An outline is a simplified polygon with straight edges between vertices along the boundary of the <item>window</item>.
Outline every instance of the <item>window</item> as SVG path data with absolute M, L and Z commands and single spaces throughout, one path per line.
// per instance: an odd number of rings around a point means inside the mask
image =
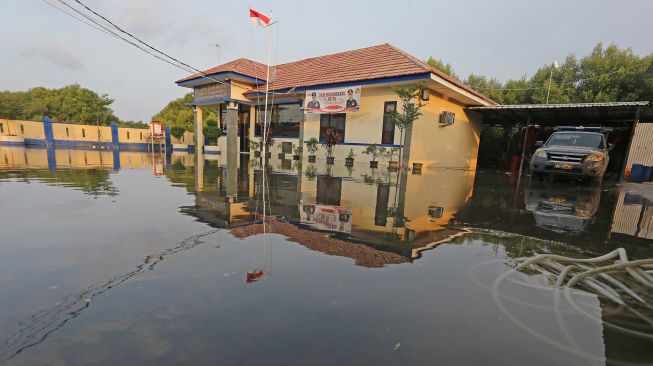
M 131 139 L 130 138 L 130 132 L 129 131 L 125 132 L 127 133 L 127 140 Z
M 21 134 L 25 135 L 24 134 L 24 127 L 21 123 L 20 128 Z
M 66 127 L 65 129 L 66 135 L 66 137 L 69 137 L 69 128 Z
M 394 144 L 395 127 L 388 115 L 388 112 L 396 111 L 397 105 L 397 101 L 393 101 L 389 102 L 384 102 L 384 113 L 383 120 L 382 133 L 381 144 Z
M 273 136 L 288 137 L 299 137 L 299 133 L 302 114 L 301 105 L 298 103 L 293 103 L 291 104 L 281 104 L 268 107 L 268 120 L 270 120 L 270 126 Z M 261 136 L 262 125 L 265 114 L 265 109 L 262 105 L 257 108 L 257 122 L 255 126 L 255 136 Z
M 340 142 L 345 141 L 345 128 L 346 114 L 320 114 L 320 132 L 319 137 L 320 141 L 324 141 L 326 136 L 326 131 L 329 129 L 334 129 L 338 133 L 340 137 Z
M 86 130 L 82 128 L 82 137 L 86 138 L 84 137 L 86 137 L 85 131 Z

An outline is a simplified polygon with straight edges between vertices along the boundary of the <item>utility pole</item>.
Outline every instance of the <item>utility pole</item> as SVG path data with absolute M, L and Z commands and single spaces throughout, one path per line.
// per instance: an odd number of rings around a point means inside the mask
M 557 60 L 555 60 L 552 65 L 552 66 L 550 70 L 550 75 L 548 87 L 547 92 L 546 100 L 546 104 L 550 103 L 549 102 L 549 99 L 550 91 L 552 80 L 552 76 L 553 70 L 558 68 L 559 66 L 559 64 Z

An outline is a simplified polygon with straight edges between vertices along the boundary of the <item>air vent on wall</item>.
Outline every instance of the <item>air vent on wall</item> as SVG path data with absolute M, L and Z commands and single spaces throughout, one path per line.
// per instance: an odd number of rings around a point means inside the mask
M 442 125 L 450 125 L 454 124 L 455 120 L 455 113 L 451 112 L 443 111 L 440 116 L 440 121 L 438 122 Z

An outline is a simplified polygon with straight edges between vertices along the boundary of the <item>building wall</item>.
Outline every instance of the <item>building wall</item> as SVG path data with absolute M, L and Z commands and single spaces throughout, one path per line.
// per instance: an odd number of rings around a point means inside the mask
M 468 115 L 459 104 L 432 93 L 428 101 L 422 101 L 422 116 L 414 122 L 411 143 L 410 163 L 422 163 L 426 167 L 446 167 L 468 169 L 475 169 L 480 133 L 480 122 Z M 402 107 L 399 99 L 390 87 L 363 87 L 359 112 L 347 113 L 345 131 L 345 139 L 343 144 L 338 145 L 335 149 L 336 160 L 342 160 L 352 148 L 358 159 L 371 160 L 368 156 L 362 154 L 368 144 L 381 144 L 384 106 L 385 102 L 396 101 L 400 112 Z M 307 114 L 305 121 L 305 131 L 304 140 L 314 137 L 319 139 L 320 114 Z M 444 111 L 454 112 L 456 116 L 454 125 L 443 127 L 439 124 L 440 113 Z M 400 145 L 400 131 L 395 129 L 394 144 Z M 317 156 L 324 156 L 324 151 L 320 151 Z
M 631 145 L 626 167 L 628 169 L 632 169 L 632 164 L 640 164 L 648 166 L 653 166 L 653 123 L 638 123 L 636 127 Z
M 55 141 L 55 146 L 84 147 L 91 147 L 97 145 L 98 141 L 105 145 L 112 143 L 111 126 L 99 126 L 62 123 L 52 123 L 53 137 Z M 0 135 L 15 135 L 24 137 L 26 145 L 43 145 L 45 141 L 45 135 L 43 122 L 39 121 L 29 121 L 0 119 Z M 144 149 L 148 141 L 149 129 L 129 128 L 118 127 L 119 143 L 126 148 Z

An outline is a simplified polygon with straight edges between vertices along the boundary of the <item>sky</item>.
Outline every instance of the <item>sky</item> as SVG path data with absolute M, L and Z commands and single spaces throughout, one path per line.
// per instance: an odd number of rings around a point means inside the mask
M 223 63 L 243 56 L 266 63 L 268 30 L 250 27 L 247 7 L 272 15 L 278 22 L 273 34 L 272 62 L 281 63 L 385 43 L 390 43 L 421 59 L 431 56 L 452 64 L 456 73 L 463 77 L 475 73 L 504 80 L 533 74 L 538 67 L 562 59 L 568 54 L 585 55 L 599 42 L 633 48 L 634 53 L 642 55 L 653 52 L 650 17 L 653 12 L 653 0 L 557 0 L 539 1 L 517 0 L 388 1 L 384 0 L 342 1 L 214 0 L 80 0 L 118 25 L 154 46 L 194 67 L 203 70 L 217 65 L 218 51 L 214 44 L 220 43 L 220 58 Z M 191 90 L 176 86 L 174 81 L 187 75 L 184 71 L 162 62 L 124 42 L 104 34 L 53 8 L 48 2 L 63 7 L 59 1 L 74 4 L 72 0 L 0 0 L 0 90 L 25 90 L 38 86 L 53 88 L 76 83 L 115 99 L 112 107 L 116 115 L 123 120 L 147 121 L 170 101 Z

